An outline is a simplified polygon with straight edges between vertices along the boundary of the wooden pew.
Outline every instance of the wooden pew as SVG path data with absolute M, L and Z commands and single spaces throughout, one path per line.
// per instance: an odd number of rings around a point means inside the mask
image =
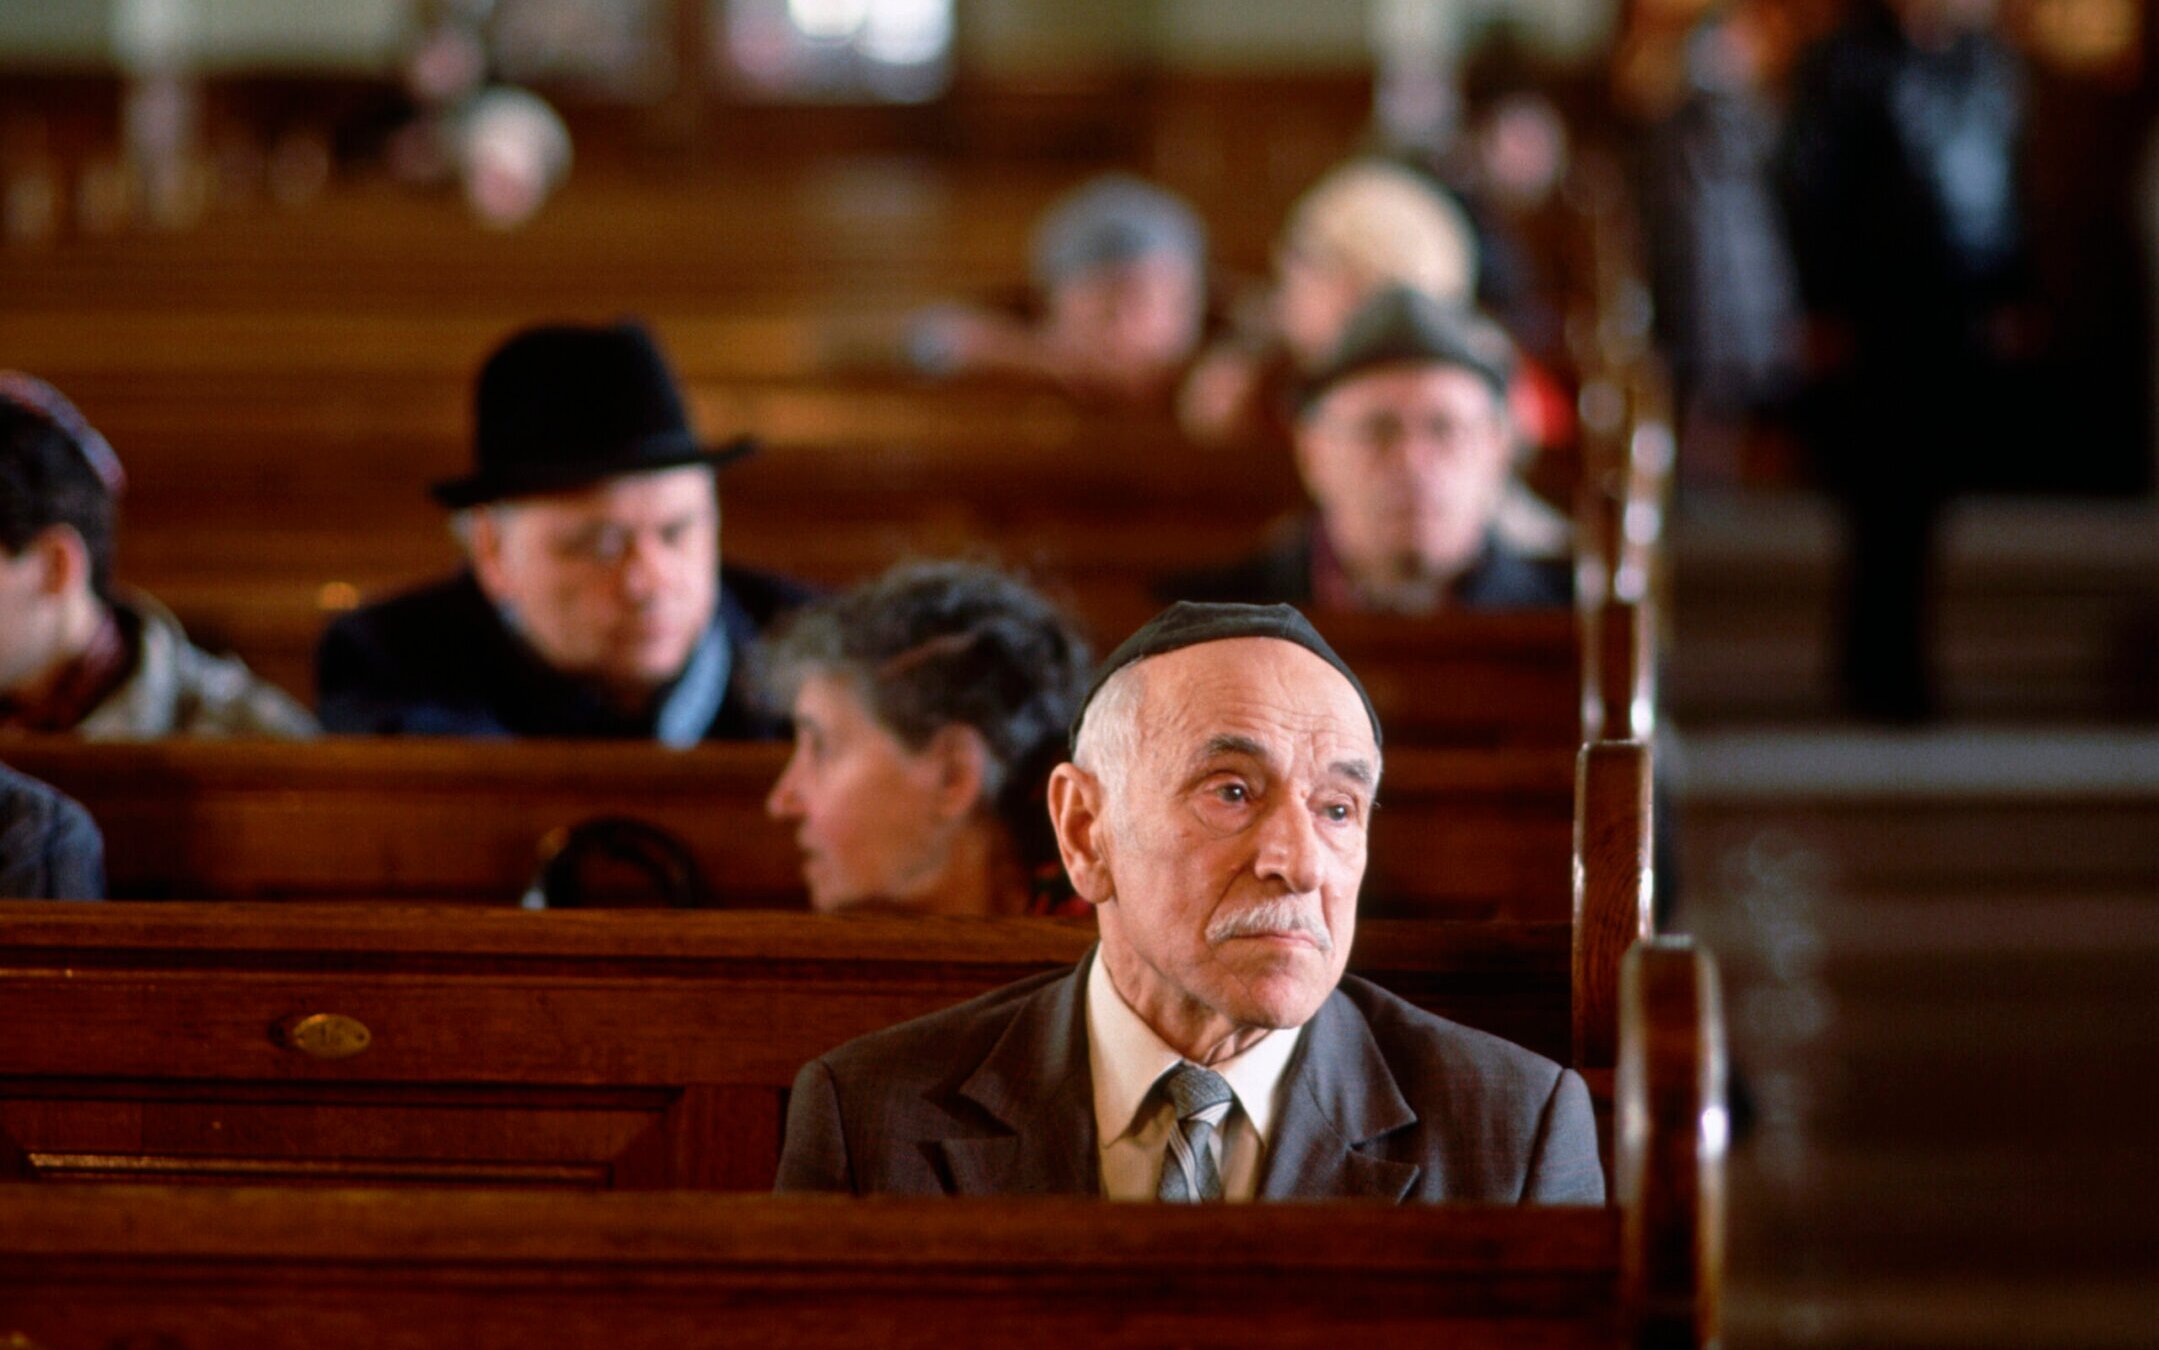
M 25 1178 L 508 1185 L 523 1187 L 765 1189 L 774 1174 L 787 1089 L 800 1065 L 838 1043 L 1077 959 L 1093 941 L 1091 926 L 1064 921 L 630 911 L 546 913 L 404 906 L 0 903 L 0 1025 L 39 1030 L 0 1041 L 0 1151 Z M 1589 926 L 1597 946 L 1577 959 L 1571 924 L 1372 920 L 1361 925 L 1350 966 L 1418 1004 L 1567 1061 L 1578 1007 L 1613 1017 L 1625 943 L 1608 938 L 1625 925 Z M 1580 1063 L 1601 1097 L 1610 1095 L 1613 1063 Z
M 1047 1337 L 1088 1344 L 1378 1345 L 1703 1346 L 1717 1343 L 1722 1239 L 1721 1027 L 1707 958 L 1669 942 L 1643 945 L 1630 958 L 1621 1147 L 1618 1209 L 1109 1206 L 1067 1199 L 936 1202 L 793 1197 L 128 1187 L 16 1187 L 0 1198 L 0 1335 L 51 1350 L 129 1344 L 313 1347 L 335 1343 L 483 1349 L 544 1343 L 605 1343 L 628 1350 L 725 1340 L 749 1344 L 994 1346 Z
M 1653 728 L 1655 691 L 1648 621 L 1639 606 L 1611 603 L 1576 615 L 1562 610 L 1464 611 L 1419 619 L 1317 612 L 1314 620 L 1362 678 L 1380 711 L 1390 746 L 1575 746 L 1585 740 L 1639 738 Z M 323 627 L 339 609 L 359 600 L 359 588 L 340 580 L 311 581 L 297 578 L 206 578 L 168 583 L 156 594 L 182 618 L 194 640 L 214 650 L 233 650 L 265 677 L 305 698 L 314 686 L 314 652 Z M 1052 560 L 1030 571 L 1047 592 L 1078 614 L 1104 652 L 1159 609 L 1146 578 Z M 1628 711 L 1604 732 L 1603 709 L 1607 701 Z M 877 570 L 865 553 L 862 568 L 832 581 Z M 837 547 L 826 566 L 850 555 Z M 306 539 L 295 536 L 292 546 L 304 552 Z
M 780 745 L 714 745 L 678 753 L 646 745 L 428 740 L 334 740 L 320 743 L 192 742 L 85 744 L 64 737 L 0 741 L 0 760 L 54 784 L 86 805 L 105 833 L 111 894 L 124 898 L 416 899 L 509 904 L 523 896 L 549 835 L 599 815 L 630 815 L 667 829 L 689 846 L 722 902 L 730 906 L 801 907 L 799 861 L 789 825 L 766 818 L 762 804 L 788 752 Z M 1551 749 L 1460 751 L 1397 749 L 1387 755 L 1365 886 L 1366 912 L 1566 921 L 1574 911 L 1574 874 L 1627 887 L 1640 862 L 1631 850 L 1649 825 L 1637 797 L 1649 772 L 1647 749 L 1626 745 L 1599 752 L 1599 773 L 1573 752 Z M 1579 819 L 1585 840 L 1618 839 L 1583 851 L 1573 834 Z
M 1607 734 L 1612 738 L 1641 735 L 1652 725 L 1654 692 L 1646 623 L 1637 606 L 1613 605 L 1581 615 L 1558 609 L 1444 613 L 1422 619 L 1315 612 L 1314 620 L 1365 682 L 1380 710 L 1390 745 L 1577 745 L 1602 727 L 1584 723 L 1609 701 L 1630 709 Z M 298 565 L 286 576 L 180 576 L 154 587 L 153 593 L 177 613 L 195 640 L 213 650 L 234 650 L 259 673 L 304 698 L 314 689 L 314 652 L 322 630 L 340 608 L 391 588 L 392 581 L 354 583 L 335 570 Z M 1079 617 L 1104 652 L 1159 609 L 1149 574 L 1081 560 L 1036 539 L 1027 553 L 1004 555 Z M 863 537 L 835 539 L 820 564 L 834 583 L 873 574 L 885 560 L 911 552 Z M 281 545 L 300 557 L 310 548 L 307 536 L 295 533 Z M 958 545 L 924 554 L 965 553 Z M 445 547 L 442 568 L 455 566 Z
M 283 1348 L 366 1345 L 473 1350 L 540 1345 L 605 1345 L 624 1350 L 700 1345 L 959 1347 L 1025 1344 L 1314 1346 L 1348 1337 L 1368 1346 L 1612 1346 L 1621 1344 L 1621 1216 L 1603 1209 L 1381 1209 L 1333 1205 L 1238 1210 L 1048 1200 L 867 1202 L 820 1197 L 607 1196 L 130 1187 L 83 1194 L 41 1189 L 18 1202 L 0 1245 L 0 1337 L 50 1350 L 141 1344 Z

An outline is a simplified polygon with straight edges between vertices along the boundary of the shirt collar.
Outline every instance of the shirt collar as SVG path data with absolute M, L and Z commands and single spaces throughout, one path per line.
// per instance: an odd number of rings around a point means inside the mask
M 1098 1139 L 1104 1147 L 1131 1132 L 1140 1122 L 1140 1111 L 1158 1078 L 1183 1059 L 1129 1006 L 1110 978 L 1098 947 L 1090 963 L 1086 993 L 1086 1012 Z M 1228 1082 L 1237 1103 L 1263 1144 L 1269 1139 L 1279 1083 L 1304 1028 L 1273 1030 L 1233 1060 L 1210 1066 Z

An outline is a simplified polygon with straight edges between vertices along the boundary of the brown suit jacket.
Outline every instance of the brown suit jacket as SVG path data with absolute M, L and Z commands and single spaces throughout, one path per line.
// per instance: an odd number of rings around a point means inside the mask
M 1602 1203 L 1605 1191 L 1589 1094 L 1580 1075 L 1510 1043 L 1431 1015 L 1351 975 L 1313 1017 L 1286 1072 L 1288 1092 L 1267 1148 L 1258 1190 L 1261 1199 L 1372 1198 L 1418 1202 Z M 915 1195 L 1099 1194 L 1098 1153 L 1084 1012 L 1087 961 L 1072 970 L 1033 977 L 947 1010 L 857 1039 L 804 1066 L 793 1085 L 777 1190 Z

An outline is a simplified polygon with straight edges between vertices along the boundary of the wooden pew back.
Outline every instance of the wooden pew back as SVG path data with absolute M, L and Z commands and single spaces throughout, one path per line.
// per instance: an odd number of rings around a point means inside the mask
M 762 806 L 787 754 L 779 745 L 712 745 L 678 753 L 647 745 L 427 740 L 335 740 L 317 743 L 185 742 L 92 745 L 62 738 L 8 741 L 0 758 L 82 800 L 105 831 L 112 894 L 125 898 L 412 898 L 506 904 L 518 901 L 538 865 L 542 840 L 594 815 L 631 815 L 661 826 L 689 845 L 724 904 L 797 908 L 804 902 L 791 826 L 767 818 Z M 1558 749 L 1445 751 L 1402 748 L 1388 754 L 1365 889 L 1367 912 L 1443 914 L 1565 921 L 1571 913 L 1569 855 L 1576 789 L 1574 755 Z
M 1365 1345 L 1686 1347 L 1716 1344 L 1722 1269 L 1722 1042 L 1712 966 L 1683 942 L 1640 945 L 1627 959 L 1618 1208 L 1108 1206 L 1075 1200 L 918 1201 L 648 1194 L 591 1195 L 200 1188 L 15 1188 L 0 1233 L 0 1330 L 24 1345 L 242 1344 L 277 1350 L 337 1343 L 466 1349 L 596 1341 L 633 1350 L 725 1338 L 752 1344 L 989 1346 L 1048 1336 L 1092 1343 L 1310 1345 L 1352 1336 Z
M 64 905 L 0 902 L 0 1024 L 41 1030 L 0 1043 L 0 1130 L 21 1174 L 43 1178 L 755 1190 L 769 1187 L 777 1159 L 786 1090 L 802 1063 L 849 1039 L 1079 959 L 1093 940 L 1091 925 L 1054 921 L 659 912 L 548 912 L 380 906 Z M 1351 967 L 1423 1006 L 1564 1059 L 1569 1037 L 1570 935 L 1568 925 L 1371 921 L 1361 928 Z
M 1367 1346 L 1613 1346 L 1619 1339 L 1619 1215 L 1603 1209 L 1380 1209 L 1339 1205 L 1238 1208 L 1104 1205 L 1085 1201 L 859 1201 L 821 1197 L 574 1196 L 126 1188 L 86 1194 L 44 1189 L 24 1199 L 6 1240 L 0 1294 L 15 1328 L 56 1350 L 113 1344 L 153 1329 L 193 1344 L 290 1348 L 391 1343 L 419 1350 L 602 1344 L 627 1350 L 696 1345 L 993 1347 L 1047 1340 L 1072 1344 L 1306 1346 L 1348 1338 Z

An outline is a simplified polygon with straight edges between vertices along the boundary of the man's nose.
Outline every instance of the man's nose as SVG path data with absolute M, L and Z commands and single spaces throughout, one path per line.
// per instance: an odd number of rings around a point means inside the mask
M 1323 867 L 1323 844 L 1311 812 L 1302 801 L 1283 801 L 1271 808 L 1261 822 L 1255 870 L 1262 879 L 1279 880 L 1290 893 L 1307 894 L 1319 890 Z
M 796 768 L 797 758 L 791 755 L 777 780 L 769 792 L 764 805 L 768 816 L 783 820 L 799 818 L 803 814 L 800 796 L 795 787 Z
M 638 602 L 648 601 L 659 595 L 666 585 L 666 571 L 660 545 L 656 541 L 639 536 L 634 538 L 626 545 L 617 568 L 617 585 L 625 597 Z

